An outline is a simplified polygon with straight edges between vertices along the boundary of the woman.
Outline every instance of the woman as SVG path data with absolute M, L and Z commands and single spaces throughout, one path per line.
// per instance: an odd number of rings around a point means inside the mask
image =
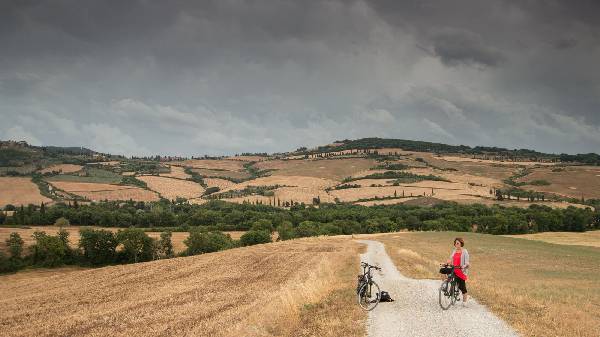
M 455 271 L 456 279 L 458 286 L 460 290 L 463 295 L 463 303 L 467 303 L 468 296 L 466 287 L 466 283 L 469 265 L 469 255 L 467 249 L 463 248 L 464 246 L 464 240 L 459 237 L 454 239 L 454 249 L 447 263 L 456 266 L 460 266 L 461 269 L 456 268 Z

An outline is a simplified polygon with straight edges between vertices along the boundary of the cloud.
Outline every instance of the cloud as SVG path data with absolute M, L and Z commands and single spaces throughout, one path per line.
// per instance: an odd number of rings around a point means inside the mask
M 486 45 L 480 36 L 472 32 L 461 30 L 448 29 L 436 34 L 433 39 L 433 53 L 440 58 L 443 63 L 450 66 L 467 65 L 496 66 L 505 60 L 505 56 L 499 51 L 492 47 Z
M 26 130 L 20 125 L 16 125 L 7 129 L 0 138 L 4 140 L 25 141 L 31 145 L 42 145 L 43 143 L 35 136 L 30 132 Z
M 87 136 L 87 140 L 86 145 L 92 148 L 105 153 L 118 154 L 131 156 L 132 155 L 150 155 L 153 153 L 143 145 L 139 145 L 132 137 L 124 133 L 117 127 L 106 124 L 99 124 L 93 123 L 82 126 L 82 130 Z

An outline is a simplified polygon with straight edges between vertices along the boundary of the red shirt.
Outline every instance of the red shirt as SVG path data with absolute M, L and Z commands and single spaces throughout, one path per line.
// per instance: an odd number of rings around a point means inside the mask
M 461 266 L 461 259 L 462 251 L 456 251 L 454 255 L 453 256 L 453 265 L 456 266 Z M 463 280 L 467 280 L 467 276 L 463 273 L 462 269 L 455 269 L 455 275 Z

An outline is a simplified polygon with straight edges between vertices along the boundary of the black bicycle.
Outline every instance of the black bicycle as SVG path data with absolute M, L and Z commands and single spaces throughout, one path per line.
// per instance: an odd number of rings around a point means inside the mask
M 360 275 L 358 275 L 358 282 L 356 290 L 358 298 L 358 303 L 362 309 L 369 311 L 374 309 L 379 303 L 381 298 L 380 293 L 380 289 L 376 282 L 372 280 L 371 269 L 380 270 L 382 269 L 380 267 L 374 266 L 364 262 L 361 262 L 361 266 L 363 269 L 363 273 Z
M 459 300 L 460 292 L 456 279 L 455 270 L 462 268 L 459 266 L 454 266 L 446 264 L 441 265 L 440 273 L 449 275 L 442 283 L 441 287 L 439 289 L 439 302 L 440 306 L 443 310 L 447 310 Z

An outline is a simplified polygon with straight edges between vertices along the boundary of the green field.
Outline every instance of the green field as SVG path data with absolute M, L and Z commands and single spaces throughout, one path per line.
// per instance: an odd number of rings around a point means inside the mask
M 84 172 L 87 172 L 85 176 L 80 176 L 76 174 L 65 174 L 57 175 L 50 177 L 45 180 L 49 181 L 63 181 L 74 182 L 97 183 L 118 184 L 122 182 L 123 177 L 116 173 L 107 170 L 96 168 L 86 168 Z

